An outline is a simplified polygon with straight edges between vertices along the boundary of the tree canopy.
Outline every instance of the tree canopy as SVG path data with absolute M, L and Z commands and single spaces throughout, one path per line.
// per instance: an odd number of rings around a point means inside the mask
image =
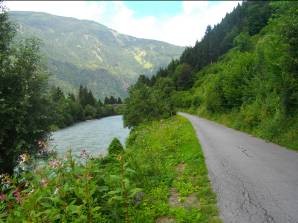
M 0 2 L 0 4 L 0 61 L 1 66 L 0 73 L 0 115 L 1 119 L 0 142 L 0 172 L 5 172 L 12 173 L 14 167 L 17 163 L 19 156 L 24 153 L 36 153 L 40 149 L 40 141 L 46 140 L 50 127 L 50 117 L 49 100 L 46 94 L 46 74 L 45 69 L 41 62 L 39 52 L 39 42 L 34 39 L 29 39 L 16 42 L 13 38 L 16 32 L 14 25 L 8 21 L 8 16 Z

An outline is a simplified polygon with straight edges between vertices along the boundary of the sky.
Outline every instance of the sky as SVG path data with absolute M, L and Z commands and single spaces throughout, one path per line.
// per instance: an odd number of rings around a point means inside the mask
M 8 1 L 4 3 L 10 11 L 31 11 L 46 12 L 51 14 L 95 21 L 100 23 L 121 33 L 141 38 L 152 39 L 158 40 L 181 46 L 193 46 L 197 40 L 202 38 L 208 25 L 212 26 L 220 22 L 222 18 L 241 2 L 239 1 L 150 1 L 61 1 Z

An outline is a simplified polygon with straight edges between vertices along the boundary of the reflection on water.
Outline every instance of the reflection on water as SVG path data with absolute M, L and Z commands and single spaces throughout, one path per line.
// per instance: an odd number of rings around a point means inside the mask
M 89 153 L 93 155 L 105 154 L 107 148 L 114 137 L 116 137 L 124 144 L 127 137 L 129 133 L 129 129 L 123 127 L 123 120 L 122 116 L 112 116 L 96 120 L 92 120 L 79 123 L 72 126 L 52 133 L 52 135 L 50 143 L 50 147 L 55 149 L 59 155 L 63 155 L 67 150 L 71 149 L 74 155 L 80 155 L 81 150 L 85 149 Z

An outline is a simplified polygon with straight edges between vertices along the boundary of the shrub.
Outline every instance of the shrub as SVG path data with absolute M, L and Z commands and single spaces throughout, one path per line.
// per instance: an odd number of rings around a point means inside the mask
M 117 155 L 123 152 L 124 150 L 124 149 L 120 141 L 118 140 L 120 139 L 114 138 L 110 144 L 108 148 L 108 151 L 110 155 Z

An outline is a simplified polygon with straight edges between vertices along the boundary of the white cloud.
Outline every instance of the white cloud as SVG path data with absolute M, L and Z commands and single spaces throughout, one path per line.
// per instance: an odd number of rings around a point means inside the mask
M 182 11 L 174 16 L 159 18 L 152 16 L 136 17 L 133 10 L 129 8 L 122 1 L 110 2 L 89 2 L 77 1 L 73 2 L 67 1 L 56 1 L 42 2 L 34 1 L 30 2 L 18 1 L 9 1 L 5 3 L 9 9 L 19 11 L 38 11 L 47 12 L 52 14 L 96 21 L 116 30 L 121 33 L 143 38 L 154 39 L 168 42 L 173 44 L 185 46 L 186 45 L 194 45 L 195 41 L 201 39 L 204 34 L 207 25 L 214 25 L 220 22 L 227 12 L 231 12 L 238 2 L 232 1 L 221 1 L 216 3 L 204 1 L 187 1 L 183 2 Z
M 72 1 L 74 2 L 66 1 L 6 1 L 5 4 L 9 10 L 16 11 L 27 11 L 44 12 L 56 15 L 64 16 L 69 17 L 74 17 L 80 19 L 94 20 L 98 22 L 101 17 L 101 15 L 105 10 L 104 4 L 89 4 L 88 2 L 80 1 Z
M 188 15 L 191 14 L 200 12 L 207 9 L 208 5 L 208 1 L 203 1 L 199 2 L 193 1 L 184 1 L 183 4 L 183 10 L 184 14 Z

